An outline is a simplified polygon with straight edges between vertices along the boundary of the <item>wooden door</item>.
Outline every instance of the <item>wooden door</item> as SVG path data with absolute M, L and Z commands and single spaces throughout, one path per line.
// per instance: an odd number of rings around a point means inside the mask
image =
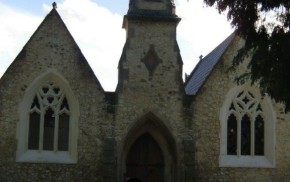
M 147 133 L 138 138 L 132 146 L 128 154 L 126 162 L 126 176 L 130 177 L 134 177 L 139 179 L 143 182 L 163 182 L 164 180 L 164 160 L 162 152 L 157 142 Z

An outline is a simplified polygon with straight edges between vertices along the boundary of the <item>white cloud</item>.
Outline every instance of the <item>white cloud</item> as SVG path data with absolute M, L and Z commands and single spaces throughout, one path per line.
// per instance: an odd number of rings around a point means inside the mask
M 61 3 L 58 3 L 58 11 L 95 73 L 105 90 L 114 90 L 117 82 L 117 69 L 118 63 L 125 41 L 125 32 L 122 28 L 123 15 L 113 14 L 107 9 L 98 5 L 90 0 L 65 0 Z M 178 39 L 184 63 L 184 70 L 188 73 L 193 69 L 198 60 L 199 55 L 203 54 L 204 56 L 208 53 L 229 35 L 232 31 L 224 16 L 219 15 L 215 9 L 203 8 L 202 0 L 176 0 L 177 9 L 177 13 L 182 19 L 178 27 Z M 4 72 L 25 44 L 44 18 L 18 10 L 10 8 L 0 3 L 0 22 L 1 26 L 0 31 L 0 77 Z M 46 15 L 51 9 L 51 5 L 43 5 L 43 9 Z
M 105 90 L 114 90 L 117 83 L 117 67 L 124 43 L 125 43 L 125 32 L 122 27 L 123 16 L 111 13 L 110 11 L 89 0 L 66 0 L 62 3 L 59 3 L 57 9 L 63 20 L 66 24 L 70 32 L 78 44 L 89 63 Z M 44 9 L 50 10 L 51 6 L 45 5 Z
M 41 22 L 41 18 L 28 13 L 28 12 L 19 11 L 19 10 L 15 11 L 15 10 L 5 5 L 0 3 L 0 22 L 1 26 L 0 31 L 0 56 L 1 54 L 0 61 L 0 78 L 5 71 L 29 39 L 33 32 Z
M 190 73 L 199 60 L 199 56 L 201 55 L 205 56 L 212 50 L 228 36 L 233 32 L 230 25 L 227 21 L 226 16 L 218 14 L 217 10 L 213 8 L 206 7 L 202 0 L 176 0 L 177 10 L 177 15 L 182 18 L 181 22 L 178 26 L 178 39 L 184 63 L 184 72 Z
M 63 2 L 58 4 L 58 11 L 89 63 L 105 90 L 114 90 L 117 82 L 117 67 L 124 43 L 125 43 L 125 32 L 122 28 L 122 24 L 123 16 L 111 13 L 110 11 L 89 0 L 64 0 Z M 1 25 L 0 32 L 0 64 L 0 77 L 12 62 L 25 44 L 44 18 L 45 17 L 40 17 L 13 9 L 3 4 L 0 4 L 0 21 Z M 43 8 L 46 14 L 51 10 L 51 5 L 45 5 L 44 3 Z

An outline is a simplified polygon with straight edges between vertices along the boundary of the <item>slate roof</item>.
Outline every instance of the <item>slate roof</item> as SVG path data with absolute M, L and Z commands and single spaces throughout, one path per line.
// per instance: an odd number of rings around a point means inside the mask
M 187 95 L 196 95 L 200 88 L 205 82 L 211 72 L 229 46 L 233 40 L 235 36 L 235 33 L 233 33 L 228 37 L 212 51 L 206 56 L 202 59 L 199 62 L 191 73 L 186 82 L 185 83 L 185 91 Z

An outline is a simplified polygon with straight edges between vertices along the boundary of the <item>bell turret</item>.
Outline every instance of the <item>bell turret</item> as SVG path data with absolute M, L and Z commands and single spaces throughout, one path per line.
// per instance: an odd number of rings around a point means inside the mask
M 175 6 L 171 0 L 131 0 L 130 3 L 128 13 L 124 17 L 123 27 L 127 33 L 127 38 L 119 64 L 119 80 L 117 90 L 122 91 L 128 89 L 138 90 L 141 92 L 146 92 L 157 87 L 163 87 L 168 90 L 175 90 L 182 88 L 183 84 L 182 77 L 182 62 L 176 38 L 176 28 L 180 20 L 180 19 L 175 13 Z

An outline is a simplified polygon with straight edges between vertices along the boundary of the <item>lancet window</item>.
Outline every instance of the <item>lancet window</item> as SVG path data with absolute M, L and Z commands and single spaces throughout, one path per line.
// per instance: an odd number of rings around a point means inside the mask
M 220 113 L 221 130 L 220 137 L 220 148 L 219 167 L 264 167 L 269 168 L 275 167 L 275 125 L 276 117 L 270 97 L 266 94 L 262 97 L 257 87 L 253 87 L 246 83 L 245 85 L 237 86 L 231 89 L 226 96 L 225 101 Z
M 250 91 L 241 91 L 237 96 L 232 102 L 229 108 L 228 114 L 227 125 L 227 155 L 250 155 L 252 156 L 257 155 L 264 155 L 264 120 L 262 115 L 263 111 L 259 102 Z
M 42 85 L 34 97 L 30 108 L 29 119 L 28 145 L 28 150 L 37 150 L 60 151 L 68 151 L 69 145 L 69 138 L 70 116 L 70 108 L 65 94 L 63 90 L 56 84 L 52 81 L 48 81 L 48 82 Z

